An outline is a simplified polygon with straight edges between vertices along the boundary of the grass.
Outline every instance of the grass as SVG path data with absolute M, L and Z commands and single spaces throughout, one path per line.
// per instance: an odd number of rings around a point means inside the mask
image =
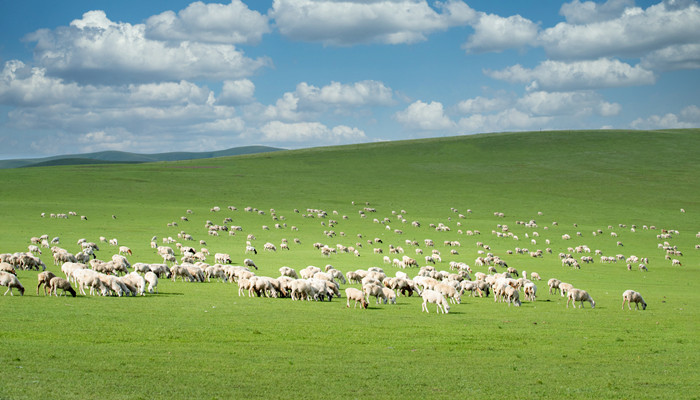
M 306 398 L 447 398 L 477 395 L 526 398 L 699 398 L 695 369 L 699 362 L 697 288 L 700 252 L 694 249 L 700 229 L 699 130 L 658 132 L 592 131 L 496 134 L 310 149 L 216 159 L 132 165 L 71 166 L 0 171 L 0 180 L 12 189 L 0 195 L 0 252 L 24 251 L 32 235 L 60 236 L 62 247 L 75 252 L 77 239 L 117 238 L 135 252 L 130 262 L 158 262 L 149 245 L 151 236 L 175 237 L 181 229 L 206 242 L 211 252 L 228 252 L 241 263 L 247 234 L 255 234 L 253 244 L 261 251 L 264 243 L 299 238 L 301 245 L 290 243 L 291 251 L 261 252 L 253 257 L 262 275 L 276 276 L 279 266 L 332 265 L 344 272 L 378 265 L 394 273 L 371 248 L 400 245 L 413 255 L 405 240 L 433 239 L 443 256 L 442 270 L 453 260 L 474 264 L 480 240 L 518 270 L 538 271 L 545 281 L 538 282 L 538 301 L 516 308 L 469 296 L 446 315 L 420 313 L 420 299 L 399 297 L 397 305 L 373 305 L 366 311 L 345 308 L 345 299 L 315 303 L 238 296 L 236 285 L 216 282 L 196 284 L 160 280 L 160 294 L 138 298 L 48 298 L 34 295 L 35 271 L 17 272 L 27 291 L 26 295 L 0 298 L 5 318 L 0 330 L 0 364 L 5 372 L 0 387 L 0 399 L 36 398 L 51 393 L 51 398 L 281 398 L 302 395 Z M 649 256 L 649 272 L 628 271 L 622 263 L 583 265 L 581 270 L 563 269 L 556 254 L 583 243 L 606 254 Z M 553 276 L 588 290 L 598 303 L 595 309 L 566 310 L 564 298 L 547 293 L 545 280 Z M 661 228 L 681 231 L 668 241 L 683 251 L 683 267 L 672 267 L 657 246 Z M 310 245 L 315 242 L 350 245 L 363 244 L 359 258 L 344 253 L 325 258 Z M 226 216 L 245 229 L 236 236 L 207 237 L 203 222 L 221 223 Z M 620 311 L 621 293 L 628 288 L 640 291 L 650 305 L 646 311 Z M 517 247 L 552 248 L 554 254 L 538 259 L 505 253 Z M 72 212 L 87 216 L 88 220 L 39 218 L 40 212 Z M 506 224 L 521 241 L 493 236 L 498 224 Z M 325 219 L 303 217 L 307 208 L 327 210 L 331 215 Z M 357 212 L 367 200 L 378 210 L 362 220 Z M 459 255 L 451 256 L 443 240 L 460 240 Z M 104 244 L 97 257 L 108 259 L 116 250 Z M 531 230 L 515 222 L 536 219 L 539 227 Z M 436 232 L 429 223 L 450 225 L 451 232 Z M 460 220 L 449 208 L 474 211 Z M 400 223 L 391 212 L 403 210 L 408 223 Z M 456 230 L 481 230 L 481 236 L 460 235 Z M 242 211 L 248 205 L 265 211 L 265 215 Z M 383 238 L 381 246 L 369 246 L 366 239 Z M 179 221 L 187 209 L 194 210 L 189 222 Z M 390 218 L 390 230 L 372 220 Z M 539 232 L 535 246 L 524 235 Z M 331 239 L 322 232 L 332 229 L 339 234 Z M 270 208 L 285 220 L 272 221 Z M 41 256 L 54 272 L 50 255 Z M 272 227 L 275 222 L 288 224 L 283 230 Z M 567 242 L 560 238 L 565 232 L 575 237 Z M 606 234 L 593 237 L 591 232 L 599 228 Z M 223 208 L 219 213 L 208 212 L 213 205 Z M 656 225 L 657 230 L 644 230 L 641 225 Z M 410 226 L 412 220 L 421 221 L 420 229 Z M 612 239 L 608 225 L 620 236 Z M 339 222 L 331 229 L 329 218 Z

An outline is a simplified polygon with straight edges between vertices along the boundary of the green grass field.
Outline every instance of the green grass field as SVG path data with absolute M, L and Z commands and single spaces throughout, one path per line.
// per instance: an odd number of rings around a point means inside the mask
M 130 298 L 81 296 L 54 298 L 35 295 L 36 271 L 17 271 L 26 295 L 0 297 L 3 322 L 0 326 L 0 399 L 73 398 L 145 399 L 160 398 L 468 398 L 700 398 L 696 368 L 700 360 L 698 303 L 700 208 L 700 129 L 667 131 L 579 131 L 494 134 L 320 148 L 202 160 L 131 165 L 104 165 L 0 170 L 0 253 L 26 251 L 31 236 L 59 236 L 63 248 L 77 253 L 77 239 L 116 238 L 135 252 L 129 262 L 161 262 L 150 246 L 151 236 L 176 238 L 181 230 L 207 242 L 208 251 L 230 253 L 236 264 L 250 256 L 260 268 L 257 274 L 277 277 L 279 267 L 333 266 L 344 272 L 379 265 L 392 277 L 397 270 L 381 261 L 391 244 L 401 246 L 422 265 L 426 264 L 404 240 L 416 240 L 425 252 L 424 239 L 433 239 L 443 258 L 436 268 L 447 270 L 449 261 L 463 261 L 480 271 L 474 264 L 481 241 L 516 269 L 539 272 L 538 299 L 513 308 L 489 298 L 464 297 L 447 315 L 421 313 L 421 298 L 399 297 L 396 305 L 376 305 L 373 299 L 369 310 L 346 309 L 344 297 L 330 302 L 300 302 L 283 299 L 239 297 L 236 283 L 184 283 L 160 279 L 159 294 Z M 648 272 L 628 271 L 624 262 L 583 264 L 580 271 L 562 267 L 558 253 L 583 244 L 609 255 L 649 257 Z M 588 291 L 596 301 L 596 308 L 567 309 L 564 297 L 548 294 L 546 281 L 553 276 Z M 680 232 L 665 240 L 683 252 L 681 267 L 673 267 L 658 244 L 662 228 Z M 628 288 L 641 292 L 648 304 L 647 311 L 620 310 L 622 292 Z M 222 225 L 225 216 L 244 229 L 236 235 L 207 236 L 206 220 Z M 346 253 L 324 257 L 312 244 L 359 246 L 360 258 Z M 506 252 L 516 247 L 553 250 L 539 259 Z M 263 243 L 279 245 L 284 237 L 289 240 L 291 251 L 263 252 Z M 257 256 L 244 255 L 246 235 L 254 233 Z M 40 218 L 40 214 L 71 212 L 88 218 Z M 103 243 L 97 257 L 107 261 L 118 250 Z M 304 218 L 307 209 L 325 209 L 329 218 Z M 459 254 L 451 256 L 444 240 L 460 241 Z M 495 236 L 504 224 L 521 240 Z M 367 202 L 378 211 L 362 219 L 358 212 Z M 41 259 L 61 277 L 47 248 Z M 452 228 L 440 233 L 428 225 L 442 223 Z M 535 219 L 537 229 L 515 223 Z M 383 244 L 369 246 L 367 239 L 382 238 Z M 243 211 L 248 206 L 264 211 L 265 215 Z M 479 230 L 481 235 L 461 235 L 458 231 Z M 389 227 L 372 221 L 390 218 Z M 338 235 L 331 238 L 323 233 L 332 228 Z M 406 224 L 396 218 L 405 209 Z M 375 246 L 384 249 L 384 255 L 373 254 Z M 193 209 L 188 222 L 179 220 Z M 281 219 L 274 222 L 270 209 Z

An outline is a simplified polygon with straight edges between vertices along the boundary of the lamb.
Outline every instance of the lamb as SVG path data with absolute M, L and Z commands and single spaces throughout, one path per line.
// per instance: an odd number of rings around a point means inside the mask
M 349 308 L 350 300 L 354 300 L 355 304 L 354 308 L 356 308 L 357 303 L 360 302 L 363 309 L 367 309 L 369 304 L 365 298 L 363 292 L 358 289 L 354 288 L 346 288 L 345 291 L 347 300 L 346 307 Z
M 118 254 L 127 254 L 132 255 L 132 251 L 129 247 L 125 246 L 121 246 L 120 245 Z
M 531 280 L 541 280 L 541 279 L 540 275 L 536 272 L 533 272 L 529 275 L 531 275 Z
M 70 293 L 74 298 L 77 295 L 75 291 L 72 287 L 69 281 L 60 277 L 55 277 L 50 280 L 49 284 L 50 290 L 54 295 L 54 296 L 58 296 L 57 291 L 58 289 L 62 289 L 62 294 L 65 295 L 66 291 Z
M 590 302 L 591 308 L 595 308 L 595 302 L 589 294 L 584 290 L 572 288 L 568 290 L 567 297 L 567 309 L 571 300 L 575 309 L 576 307 L 575 301 L 580 301 L 579 309 L 583 307 L 583 302 L 586 301 Z
M 37 296 L 39 293 L 39 289 L 43 284 L 44 286 L 44 292 L 46 296 L 46 290 L 49 286 L 50 281 L 53 277 L 57 277 L 56 276 L 53 272 L 49 271 L 43 271 L 37 275 L 38 282 L 37 289 Z
M 422 311 L 429 313 L 427 305 L 428 302 L 437 304 L 437 312 L 449 313 L 450 308 L 449 304 L 442 294 L 433 290 L 427 289 L 422 292 L 421 296 L 423 299 L 422 307 Z
M 18 279 L 16 275 L 4 271 L 0 271 L 0 286 L 4 286 L 8 287 L 7 291 L 3 294 L 5 295 L 9 292 L 13 297 L 12 288 L 17 288 L 21 295 L 23 296 L 25 290 L 24 288 Z
M 629 311 L 631 308 L 630 303 L 633 302 L 635 303 L 635 307 L 638 311 L 640 302 L 642 305 L 642 309 L 645 310 L 647 306 L 647 304 L 642 297 L 640 293 L 633 290 L 626 290 L 622 296 L 623 298 L 622 307 L 623 310 L 625 302 L 627 302 Z
M 157 275 L 153 272 L 151 271 L 147 271 L 144 277 L 145 280 L 148 284 L 148 292 L 152 294 L 155 290 L 156 293 L 158 293 L 157 287 L 158 283 L 158 279 Z
M 396 304 L 396 293 L 392 290 L 386 287 L 382 289 L 386 298 L 388 303 L 392 304 Z

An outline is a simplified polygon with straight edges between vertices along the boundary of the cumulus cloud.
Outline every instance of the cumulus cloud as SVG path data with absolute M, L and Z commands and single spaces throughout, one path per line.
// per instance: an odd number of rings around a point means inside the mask
M 553 117 L 541 116 L 534 116 L 516 109 L 507 109 L 494 114 L 474 114 L 459 120 L 457 124 L 460 130 L 465 133 L 476 133 L 506 131 L 514 131 L 541 128 L 551 121 Z
M 287 123 L 279 121 L 271 121 L 260 128 L 260 139 L 265 142 L 285 142 L 283 143 L 297 142 L 316 143 L 316 145 L 338 143 L 357 142 L 366 140 L 366 135 L 362 130 L 341 125 L 330 128 L 319 122 L 309 122 Z
M 612 59 L 603 58 L 590 61 L 566 62 L 548 60 L 543 62 L 533 69 L 524 68 L 520 65 L 515 65 L 499 71 L 485 71 L 486 74 L 493 78 L 510 82 L 527 84 L 529 90 L 564 91 L 645 85 L 656 83 L 654 74 L 638 65 L 634 66 Z
M 634 7 L 634 0 L 609 0 L 603 3 L 598 3 L 591 1 L 585 1 L 575 0 L 570 3 L 563 4 L 560 10 L 560 14 L 564 16 L 569 24 L 586 24 L 610 20 L 620 17 L 626 8 Z
M 260 42 L 262 35 L 270 32 L 268 17 L 250 9 L 239 0 L 233 0 L 228 4 L 220 4 L 216 3 L 206 4 L 200 1 L 194 2 L 176 14 L 172 11 L 167 11 L 151 17 L 146 20 L 145 34 L 147 38 L 164 41 L 190 41 L 232 44 L 256 44 Z
M 603 100 L 599 94 L 591 91 L 567 92 L 551 92 L 538 91 L 527 93 L 517 101 L 517 105 L 518 109 L 537 115 L 550 116 L 564 116 L 568 115 L 579 116 L 589 115 L 594 113 L 598 115 L 607 117 L 619 114 L 621 109 L 621 105 L 617 103 L 610 103 Z
M 667 1 L 643 9 L 636 7 L 626 7 L 618 18 L 580 24 L 570 23 L 560 23 L 553 27 L 545 30 L 539 35 L 539 41 L 549 56 L 556 59 L 591 59 L 603 57 L 640 57 L 650 52 L 673 46 L 700 42 L 698 31 L 700 24 L 700 8 L 696 2 L 686 1 Z M 581 3 L 573 2 L 571 8 L 581 10 Z M 613 2 L 611 8 L 619 9 L 624 4 Z M 594 17 L 581 17 L 579 12 L 578 20 L 588 20 Z M 574 11 L 568 15 L 577 15 Z M 608 2 L 598 8 L 603 8 Z
M 426 0 L 350 1 L 326 0 L 275 0 L 269 14 L 275 20 L 276 26 L 282 34 L 296 40 L 319 42 L 328 45 L 337 45 L 344 46 L 365 43 L 401 44 L 418 42 L 426 40 L 428 34 L 437 31 L 443 31 L 453 25 L 462 25 L 474 19 L 477 13 L 462 1 L 450 0 L 445 3 L 436 3 L 439 12 L 432 8 Z
M 653 115 L 647 118 L 639 118 L 633 121 L 630 126 L 635 129 L 655 129 L 688 128 L 697 128 L 700 124 L 700 108 L 694 104 L 683 109 L 679 114 L 669 113 L 662 115 Z
M 52 75 L 83 83 L 116 83 L 120 82 L 207 79 L 234 79 L 249 76 L 260 68 L 270 64 L 267 58 L 250 59 L 230 44 L 215 44 L 192 41 L 168 42 L 148 39 L 145 34 L 145 25 L 110 21 L 102 10 L 86 12 L 81 19 L 75 20 L 67 27 L 59 27 L 54 30 L 42 29 L 27 36 L 28 41 L 37 42 L 34 51 L 36 62 Z
M 302 103 L 316 107 L 320 105 L 326 105 L 354 107 L 369 106 L 373 105 L 382 106 L 389 106 L 394 104 L 393 91 L 381 82 L 368 80 L 358 82 L 351 84 L 344 84 L 337 82 L 331 82 L 330 84 L 320 88 L 304 82 L 297 85 L 295 95 L 300 99 Z
M 247 104 L 254 101 L 255 86 L 253 82 L 247 79 L 233 81 L 227 80 L 223 82 L 222 90 L 221 93 L 217 99 L 217 104 L 234 105 Z
M 512 102 L 509 98 L 501 96 L 500 97 L 488 98 L 477 96 L 476 98 L 464 100 L 457 104 L 457 110 L 463 114 L 476 114 L 487 113 L 507 108 Z
M 405 110 L 397 112 L 394 116 L 395 119 L 406 127 L 413 130 L 424 130 L 428 131 L 441 130 L 449 130 L 453 129 L 455 125 L 453 121 L 445 114 L 442 103 L 433 101 L 428 104 L 419 100 L 408 106 Z
M 642 57 L 641 66 L 648 69 L 664 71 L 667 70 L 690 69 L 700 69 L 700 43 L 671 46 L 650 53 Z
M 466 51 L 472 53 L 491 52 L 489 51 L 498 52 L 511 48 L 517 48 L 534 44 L 538 34 L 539 26 L 531 21 L 519 15 L 516 15 L 505 18 L 497 15 L 491 14 L 480 13 L 478 20 L 473 26 L 475 33 L 469 37 L 468 41 L 462 46 Z

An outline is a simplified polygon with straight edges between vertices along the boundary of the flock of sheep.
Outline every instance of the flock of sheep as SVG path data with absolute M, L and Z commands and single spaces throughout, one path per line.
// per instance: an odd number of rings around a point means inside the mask
M 196 249 L 187 243 L 194 242 L 194 236 L 182 230 L 174 237 L 164 237 L 161 244 L 156 236 L 151 238 L 150 248 L 162 259 L 162 263 L 132 263 L 126 258 L 134 255 L 129 247 L 119 245 L 118 240 L 101 237 L 95 243 L 82 239 L 76 241 L 80 251 L 73 253 L 59 246 L 60 238 L 46 235 L 29 238 L 28 252 L 0 253 L 0 285 L 7 287 L 6 295 L 16 288 L 22 296 L 25 290 L 17 277 L 16 269 L 37 270 L 37 296 L 43 284 L 45 295 L 69 295 L 133 296 L 157 293 L 158 278 L 195 282 L 209 282 L 213 279 L 237 284 L 239 296 L 284 297 L 293 300 L 322 301 L 341 296 L 341 285 L 361 285 L 344 289 L 347 307 L 360 305 L 367 309 L 373 296 L 377 304 L 396 304 L 396 297 L 418 295 L 423 299 L 421 310 L 429 313 L 429 304 L 435 304 L 437 312 L 448 313 L 453 305 L 461 303 L 465 292 L 474 297 L 493 297 L 494 301 L 520 306 L 523 301 L 535 302 L 538 294 L 537 282 L 542 279 L 537 272 L 519 271 L 491 251 L 491 246 L 476 240 L 477 256 L 472 265 L 485 270 L 474 272 L 467 263 L 450 261 L 448 271 L 435 268 L 442 260 L 442 254 L 431 239 L 423 239 L 424 250 L 416 240 L 407 239 L 401 244 L 389 243 L 388 251 L 394 258 L 384 254 L 386 236 L 395 240 L 404 234 L 402 229 L 392 229 L 390 224 L 407 225 L 406 211 L 402 210 L 382 219 L 373 218 L 372 223 L 382 225 L 389 234 L 382 238 L 366 239 L 358 233 L 356 243 L 328 245 L 318 242 L 312 245 L 328 258 L 344 253 L 359 257 L 366 254 L 397 269 L 395 276 L 388 276 L 380 266 L 341 272 L 329 264 L 323 269 L 310 265 L 298 271 L 287 266 L 279 268 L 280 277 L 257 276 L 258 267 L 252 259 L 246 258 L 242 265 L 233 265 L 231 254 L 215 252 L 213 265 L 206 262 L 211 255 L 207 248 Z M 347 234 L 332 230 L 340 224 L 337 210 L 330 213 L 320 209 L 307 209 L 305 213 L 295 209 L 304 218 L 320 222 L 325 237 L 329 240 L 348 242 Z M 548 282 L 549 294 L 559 294 L 567 299 L 566 306 L 588 303 L 594 309 L 596 303 L 588 292 L 552 277 Z M 578 245 L 558 254 L 563 266 L 578 269 L 583 264 L 594 262 L 587 254 L 593 251 L 585 245 Z M 429 224 L 429 228 L 439 232 L 452 232 L 451 224 L 456 227 L 456 235 L 480 236 L 482 232 L 461 228 L 466 217 L 453 208 L 455 220 L 450 216 L 447 223 Z M 683 265 L 676 257 L 682 257 L 682 251 L 668 242 L 678 231 L 660 230 L 657 238 L 664 241 L 658 244 L 673 265 Z M 647 271 L 648 258 L 622 255 L 606 256 L 599 250 L 595 250 L 602 263 L 624 262 L 629 270 L 636 263 L 641 271 Z M 233 224 L 233 218 L 227 216 L 219 226 L 208 219 L 204 226 L 208 237 L 226 232 L 233 237 L 245 228 Z M 550 246 L 550 239 L 541 240 L 536 220 L 515 222 L 531 230 L 523 236 L 535 247 L 540 242 Z M 522 254 L 539 260 L 554 251 L 550 248 L 531 250 L 517 247 L 504 253 L 508 255 Z M 647 304 L 640 293 L 626 289 L 622 295 L 624 305 L 646 308 Z M 499 223 L 491 233 L 495 240 L 509 239 L 520 240 L 507 225 Z M 57 276 L 48 270 L 40 257 L 43 248 L 51 253 L 54 264 L 66 277 Z M 459 240 L 447 240 L 442 243 L 452 258 L 458 256 L 462 246 Z M 247 234 L 244 254 L 258 255 L 255 235 Z M 276 229 L 287 229 L 285 218 L 272 209 L 268 211 Z M 107 262 L 99 259 L 100 246 L 119 249 Z M 367 204 L 358 211 L 360 218 L 370 221 L 368 215 L 378 212 Z M 262 246 L 264 252 L 276 253 L 279 247 L 269 241 Z M 623 246 L 612 226 L 607 226 L 618 247 Z M 278 251 L 290 251 L 289 241 L 282 239 Z M 244 211 L 266 216 L 266 212 L 248 206 Z M 566 241 L 582 236 L 581 231 L 572 236 L 566 233 L 560 237 Z M 408 256 L 402 246 L 413 249 L 417 257 Z M 409 225 L 418 230 L 422 229 L 421 222 L 413 221 Z M 181 224 L 189 223 L 189 217 L 185 216 L 179 218 Z M 221 211 L 218 206 L 210 209 L 212 216 Z M 494 216 L 502 220 L 506 214 L 497 211 Z M 168 228 L 179 227 L 179 222 L 169 222 Z M 603 229 L 591 232 L 594 237 L 603 234 Z M 271 229 L 268 225 L 262 225 L 263 234 Z M 301 241 L 296 237 L 292 242 L 301 247 Z M 657 230 L 653 227 L 643 226 L 642 230 Z M 299 227 L 291 226 L 291 232 L 299 231 Z M 358 263 L 366 263 L 365 258 L 357 258 Z M 238 211 L 236 207 L 228 206 L 229 211 Z M 406 271 L 416 271 L 410 277 Z M 198 244 L 207 245 L 203 238 Z M 340 220 L 350 219 L 346 214 Z M 627 229 L 621 223 L 618 229 Z M 539 229 L 546 232 L 549 226 Z

